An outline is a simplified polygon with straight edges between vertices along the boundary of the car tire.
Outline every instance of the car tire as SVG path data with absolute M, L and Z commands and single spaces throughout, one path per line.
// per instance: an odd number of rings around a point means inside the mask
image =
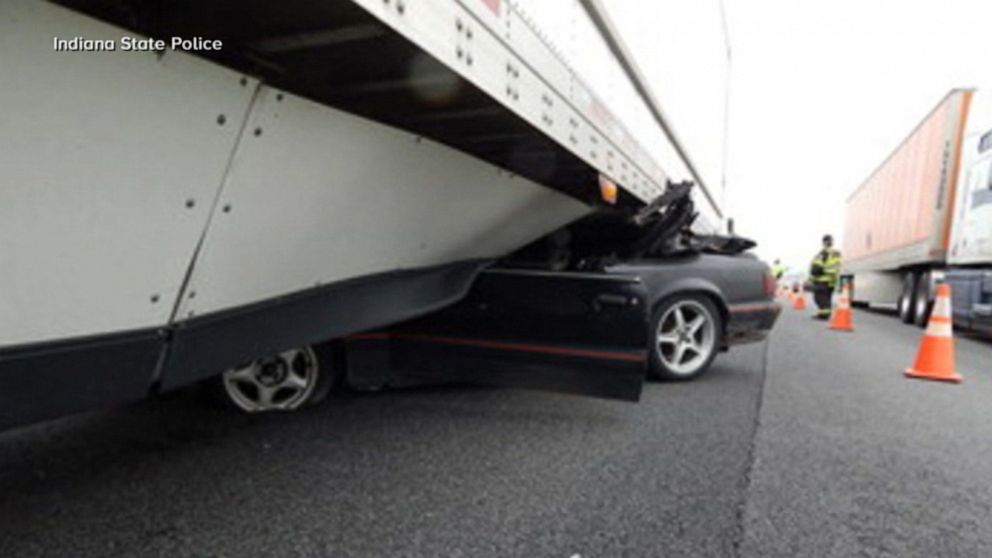
M 294 411 L 323 401 L 336 383 L 337 369 L 331 345 L 322 344 L 291 349 L 269 357 L 257 359 L 225 371 L 213 379 L 211 386 L 217 397 L 227 406 L 247 413 L 284 412 Z
M 920 328 L 926 327 L 932 306 L 931 287 L 931 276 L 930 272 L 924 272 L 918 279 L 914 296 L 914 302 L 913 323 Z
M 650 335 L 651 345 L 649 360 L 650 375 L 657 379 L 672 381 L 686 381 L 696 378 L 707 371 L 722 345 L 723 328 L 722 317 L 713 301 L 708 297 L 696 294 L 687 294 L 670 297 L 659 304 L 652 316 Z
M 917 284 L 917 276 L 911 272 L 904 274 L 902 291 L 898 301 L 898 314 L 901 321 L 907 324 L 913 323 L 915 306 L 915 296 Z

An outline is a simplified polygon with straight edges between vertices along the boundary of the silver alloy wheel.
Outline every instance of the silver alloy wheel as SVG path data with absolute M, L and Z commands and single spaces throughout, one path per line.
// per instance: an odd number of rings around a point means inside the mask
M 677 376 L 691 376 L 707 363 L 715 347 L 716 331 L 714 319 L 710 311 L 698 301 L 689 299 L 676 302 L 669 308 L 658 322 L 656 334 L 656 350 L 660 359 L 667 369 Z
M 289 350 L 270 357 L 256 360 L 243 366 L 225 371 L 222 376 L 222 382 L 225 393 L 232 403 L 246 412 L 285 411 L 297 409 L 310 399 L 317 385 L 320 371 L 315 352 L 308 346 Z

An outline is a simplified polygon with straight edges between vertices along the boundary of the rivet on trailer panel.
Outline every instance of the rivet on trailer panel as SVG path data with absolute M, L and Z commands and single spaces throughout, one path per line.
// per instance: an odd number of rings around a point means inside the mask
M 185 207 L 188 208 L 193 208 L 195 205 L 195 200 L 192 198 L 188 198 L 185 203 Z
M 248 79 L 245 77 L 241 77 L 240 80 L 240 85 L 244 87 L 245 85 L 246 87 L 248 83 Z
M 196 294 L 196 291 L 192 290 L 188 293 L 188 298 L 192 299 L 195 298 Z
M 399 1 L 398 1 L 396 5 L 397 11 L 400 15 L 403 15 L 405 11 L 405 3 L 401 0 Z
M 225 204 L 222 209 L 224 213 L 230 213 L 232 207 L 231 204 Z
M 150 298 L 151 303 L 153 304 L 157 303 L 160 299 L 160 295 L 158 294 L 153 294 Z
M 223 126 L 226 122 L 226 117 L 224 114 L 220 114 L 217 118 L 217 124 Z
M 260 127 L 256 127 L 254 130 L 254 136 L 256 136 L 257 137 L 262 135 L 262 128 Z
M 277 93 L 276 98 L 277 102 L 281 102 L 283 100 L 284 96 L 284 94 L 282 93 Z

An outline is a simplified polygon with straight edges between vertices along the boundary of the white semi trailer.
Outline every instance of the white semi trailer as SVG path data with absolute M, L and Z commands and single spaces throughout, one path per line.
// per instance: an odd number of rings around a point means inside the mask
M 958 89 L 950 92 L 872 174 L 848 200 L 844 244 L 844 274 L 854 280 L 854 302 L 862 304 L 897 308 L 902 321 L 925 326 L 935 293 L 935 285 L 943 280 L 952 286 L 954 322 L 959 326 L 992 332 L 992 100 L 986 92 Z
M 700 229 L 721 229 L 722 169 L 694 162 L 641 71 L 603 5 L 595 0 L 537 1 L 532 18 L 524 5 L 504 0 L 293 0 L 287 1 L 1 0 L 0 13 L 0 427 L 172 389 L 264 355 L 285 355 L 271 366 L 317 358 L 308 345 L 422 315 L 461 299 L 486 264 L 605 205 L 632 214 L 662 194 L 670 181 L 693 180 Z M 696 39 L 717 44 L 716 59 L 702 66 L 725 76 L 728 62 L 719 2 L 708 2 L 712 35 Z M 703 111 L 722 115 L 723 102 Z M 716 128 L 711 135 L 719 146 L 724 130 Z

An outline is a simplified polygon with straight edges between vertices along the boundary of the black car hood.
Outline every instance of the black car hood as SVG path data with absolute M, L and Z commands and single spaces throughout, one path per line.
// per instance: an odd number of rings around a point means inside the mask
M 754 247 L 756 243 L 748 239 L 736 236 L 695 234 L 691 228 L 698 215 L 691 194 L 693 186 L 691 182 L 670 183 L 665 192 L 632 214 L 627 208 L 603 208 L 553 233 L 535 241 L 505 258 L 501 264 L 511 267 L 562 270 L 567 269 L 586 271 L 603 269 L 621 262 L 645 259 L 668 259 L 697 254 L 736 255 Z
M 756 241 L 734 235 L 699 235 L 690 230 L 698 215 L 690 194 L 693 187 L 691 182 L 669 184 L 665 192 L 643 208 L 632 219 L 633 223 L 641 228 L 643 232 L 633 246 L 630 258 L 671 256 L 689 252 L 698 252 L 728 255 L 741 253 L 756 246 Z
M 757 246 L 756 242 L 750 239 L 738 236 L 710 235 L 693 235 L 690 241 L 694 249 L 700 252 L 727 255 L 740 254 Z

